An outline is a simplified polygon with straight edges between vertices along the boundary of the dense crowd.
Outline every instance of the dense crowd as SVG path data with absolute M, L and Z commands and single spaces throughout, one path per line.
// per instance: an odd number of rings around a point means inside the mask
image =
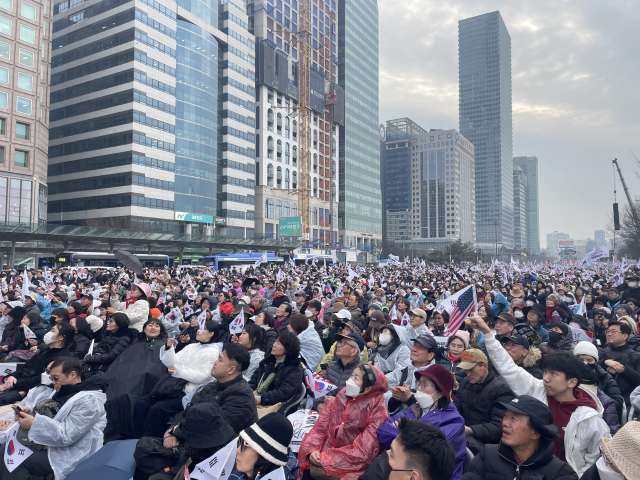
M 640 408 L 640 281 L 638 264 L 612 263 L 505 263 L 434 266 L 409 261 L 380 267 L 315 263 L 275 267 L 264 263 L 238 272 L 207 267 L 147 269 L 137 274 L 122 268 L 70 268 L 1 272 L 0 367 L 5 366 L 0 392 L 0 441 L 5 445 L 0 479 L 65 478 L 110 442 L 136 438 L 134 480 L 183 478 L 276 479 L 551 480 L 640 480 L 640 426 L 635 417 Z

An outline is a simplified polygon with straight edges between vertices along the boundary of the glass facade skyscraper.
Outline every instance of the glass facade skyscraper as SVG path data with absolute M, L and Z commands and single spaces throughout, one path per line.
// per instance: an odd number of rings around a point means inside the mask
M 343 246 L 369 250 L 372 244 L 380 242 L 382 237 L 382 211 L 380 177 L 380 156 L 378 126 L 379 113 L 378 16 L 377 0 L 339 0 L 338 82 L 345 90 L 345 125 L 340 128 L 339 159 L 339 207 L 338 211 L 339 233 Z
M 514 170 L 519 167 L 523 172 L 526 177 L 526 193 L 525 197 L 526 213 L 526 240 L 523 240 L 523 246 L 530 255 L 540 255 L 539 209 L 539 190 L 538 167 L 538 160 L 536 156 L 525 156 L 523 157 L 513 157 Z
M 459 21 L 459 114 L 460 132 L 475 146 L 475 174 L 477 241 L 480 246 L 500 244 L 507 248 L 514 248 L 514 226 L 512 130 L 511 40 L 501 14 L 497 11 Z

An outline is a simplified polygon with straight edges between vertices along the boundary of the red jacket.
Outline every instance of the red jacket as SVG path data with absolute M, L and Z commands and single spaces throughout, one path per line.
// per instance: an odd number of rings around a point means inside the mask
M 230 300 L 221 303 L 219 307 L 220 311 L 223 316 L 228 316 L 232 313 L 234 312 L 235 308 L 233 304 Z
M 316 450 L 320 452 L 320 461 L 328 476 L 338 476 L 342 480 L 356 480 L 379 455 L 381 450 L 376 430 L 390 417 L 383 394 L 388 390 L 388 382 L 386 377 L 377 367 L 372 367 L 377 377 L 376 384 L 369 392 L 354 398 L 347 397 L 343 388 L 334 400 L 328 404 L 320 415 L 315 425 L 302 441 L 298 455 L 300 467 L 299 480 L 310 466 L 309 454 Z

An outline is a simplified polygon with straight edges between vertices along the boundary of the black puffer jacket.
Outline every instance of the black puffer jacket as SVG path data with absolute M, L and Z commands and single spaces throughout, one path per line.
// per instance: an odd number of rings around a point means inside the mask
M 495 407 L 496 402 L 508 403 L 516 396 L 502 378 L 497 376 L 490 371 L 484 382 L 480 384 L 470 384 L 468 378 L 463 379 L 457 391 L 457 395 L 454 401 L 458 411 L 465 421 L 465 425 L 472 428 L 474 437 L 482 443 L 498 443 L 502 435 L 502 420 L 505 410 Z
M 578 480 L 578 476 L 571 466 L 555 457 L 553 453 L 553 441 L 541 440 L 538 450 L 522 464 L 518 466 L 515 462 L 513 451 L 510 447 L 502 444 L 496 445 L 487 445 L 471 462 L 470 470 L 462 476 L 462 480 L 511 480 L 515 479 L 522 480 Z
M 600 357 L 599 363 L 602 368 L 607 368 L 604 362 L 607 360 L 613 360 L 622 364 L 625 368 L 623 373 L 617 374 L 613 377 L 620 389 L 622 395 L 627 405 L 630 405 L 630 394 L 640 383 L 640 353 L 635 352 L 627 343 L 625 345 L 618 347 L 607 346 L 604 351 L 604 355 Z
M 111 364 L 130 344 L 131 340 L 126 329 L 121 329 L 112 333 L 108 331 L 95 349 L 93 354 L 88 356 L 84 359 L 85 371 L 102 371 L 106 372 Z
M 276 356 L 269 355 L 260 362 L 249 383 L 252 390 L 256 390 L 262 381 L 266 381 L 271 373 L 275 373 L 275 377 L 266 391 L 261 394 L 261 405 L 267 406 L 282 402 L 286 402 L 292 398 L 300 389 L 304 376 L 300 361 L 298 357 L 290 356 L 285 357 L 284 362 L 276 363 Z
M 82 360 L 86 355 L 90 347 L 92 339 L 92 333 L 89 327 L 88 331 L 84 331 L 78 332 L 74 334 L 74 342 L 71 348 L 71 355 Z
M 601 366 L 596 363 L 595 366 L 597 374 L 597 387 L 605 393 L 606 395 L 612 399 L 616 406 L 616 410 L 618 414 L 619 418 L 621 418 L 624 399 L 618 385 L 611 374 L 605 371 Z
M 241 375 L 230 381 L 223 383 L 215 381 L 205 386 L 200 392 L 196 393 L 189 404 L 185 409 L 183 419 L 186 415 L 190 407 L 200 403 L 214 403 L 220 406 L 224 419 L 231 425 L 236 434 L 248 427 L 257 421 L 258 417 L 256 407 L 253 391 L 245 379 Z
M 61 348 L 49 348 L 42 350 L 38 350 L 35 355 L 24 364 L 18 364 L 17 371 L 9 375 L 16 377 L 17 381 L 13 388 L 14 391 L 27 391 L 41 383 L 41 375 L 45 370 L 49 363 L 59 356 L 68 356 L 71 354 L 66 346 Z

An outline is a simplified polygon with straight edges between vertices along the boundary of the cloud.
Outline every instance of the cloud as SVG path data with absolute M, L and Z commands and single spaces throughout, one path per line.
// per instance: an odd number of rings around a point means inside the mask
M 540 163 L 540 227 L 542 244 L 546 243 L 545 235 L 555 230 L 567 232 L 575 239 L 592 238 L 594 230 L 603 228 L 607 222 L 613 199 L 612 159 L 618 157 L 632 193 L 640 190 L 640 181 L 635 173 L 631 150 L 640 148 L 640 90 L 637 86 L 640 75 L 640 65 L 637 61 L 637 46 L 640 42 L 640 11 L 635 0 L 564 0 L 441 1 L 429 0 L 378 0 L 380 23 L 380 121 L 408 116 L 424 128 L 458 128 L 458 65 L 457 26 L 459 20 L 496 10 L 500 11 L 511 37 L 512 47 L 512 80 L 514 155 L 537 155 Z M 618 202 L 627 203 L 619 194 Z

